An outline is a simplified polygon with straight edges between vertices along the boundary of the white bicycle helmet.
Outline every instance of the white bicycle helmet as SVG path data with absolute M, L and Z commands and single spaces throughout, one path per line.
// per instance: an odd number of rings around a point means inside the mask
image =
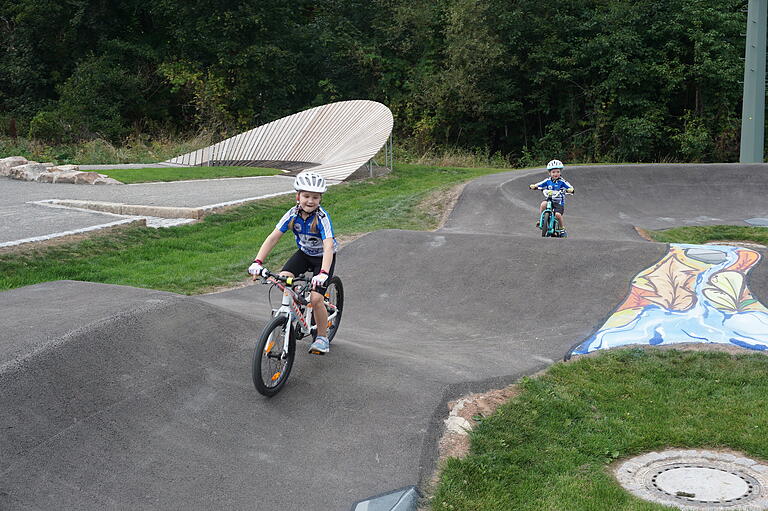
M 327 186 L 324 177 L 316 173 L 310 171 L 306 171 L 296 175 L 294 182 L 294 188 L 297 192 L 302 191 L 321 193 L 325 193 L 327 190 Z
M 563 163 L 560 160 L 554 159 L 547 163 L 547 169 L 548 171 L 554 169 L 563 169 L 564 167 Z

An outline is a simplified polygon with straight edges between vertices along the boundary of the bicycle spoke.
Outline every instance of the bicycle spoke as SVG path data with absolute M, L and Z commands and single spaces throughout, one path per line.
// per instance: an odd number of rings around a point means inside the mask
M 266 396 L 272 396 L 278 392 L 287 379 L 291 369 L 295 352 L 295 340 L 289 331 L 290 325 L 286 316 L 279 316 L 274 318 L 265 328 L 260 338 L 253 356 L 252 367 L 254 385 L 259 392 Z M 285 347 L 286 335 L 289 335 L 287 351 Z

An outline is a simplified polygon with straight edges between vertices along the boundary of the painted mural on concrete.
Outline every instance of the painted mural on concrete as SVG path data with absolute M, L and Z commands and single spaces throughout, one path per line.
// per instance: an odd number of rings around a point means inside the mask
M 760 253 L 745 248 L 721 245 L 696 245 L 672 244 L 667 255 L 654 265 L 637 275 L 633 280 L 629 295 L 599 330 L 573 350 L 572 354 L 584 354 L 598 350 L 633 344 L 663 345 L 694 342 L 731 344 L 757 350 L 768 350 L 768 309 L 752 296 L 746 285 L 746 274 L 760 259 Z

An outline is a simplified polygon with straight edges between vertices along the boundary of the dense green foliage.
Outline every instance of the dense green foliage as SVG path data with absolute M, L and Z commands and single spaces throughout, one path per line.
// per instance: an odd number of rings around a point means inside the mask
M 577 0 L 569 3 L 552 0 L 429 0 L 329 0 L 321 3 L 304 0 L 179 1 L 18 0 L 0 3 L 0 132 L 8 132 L 10 119 L 16 119 L 18 133 L 56 143 L 100 137 L 119 144 L 128 137 L 208 131 L 227 136 L 312 106 L 339 100 L 365 98 L 387 103 L 396 116 L 396 137 L 424 151 L 437 147 L 459 147 L 498 155 L 516 164 L 538 164 L 554 156 L 567 161 L 677 160 L 732 161 L 737 157 L 745 18 L 743 0 Z
M 768 367 L 768 359 L 762 354 L 732 356 L 724 353 L 666 351 L 635 348 L 607 352 L 568 363 L 555 364 L 542 377 L 522 379 L 520 395 L 501 407 L 472 432 L 471 454 L 464 459 L 451 458 L 446 462 L 439 487 L 432 501 L 432 510 L 539 511 L 544 510 L 593 511 L 659 511 L 671 508 L 639 499 L 623 489 L 612 475 L 609 465 L 618 460 L 669 448 L 697 448 L 732 449 L 764 460 L 768 455 L 768 443 L 765 431 L 768 426 L 768 414 L 761 398 L 768 389 L 764 374 Z

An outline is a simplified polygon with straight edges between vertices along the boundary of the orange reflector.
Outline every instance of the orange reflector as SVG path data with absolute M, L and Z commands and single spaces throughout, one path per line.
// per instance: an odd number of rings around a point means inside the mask
M 270 341 L 265 348 L 265 352 L 271 352 L 271 351 L 275 344 L 274 341 Z
M 281 374 L 281 372 L 278 372 L 274 374 L 271 379 L 273 381 L 275 381 L 280 378 Z

